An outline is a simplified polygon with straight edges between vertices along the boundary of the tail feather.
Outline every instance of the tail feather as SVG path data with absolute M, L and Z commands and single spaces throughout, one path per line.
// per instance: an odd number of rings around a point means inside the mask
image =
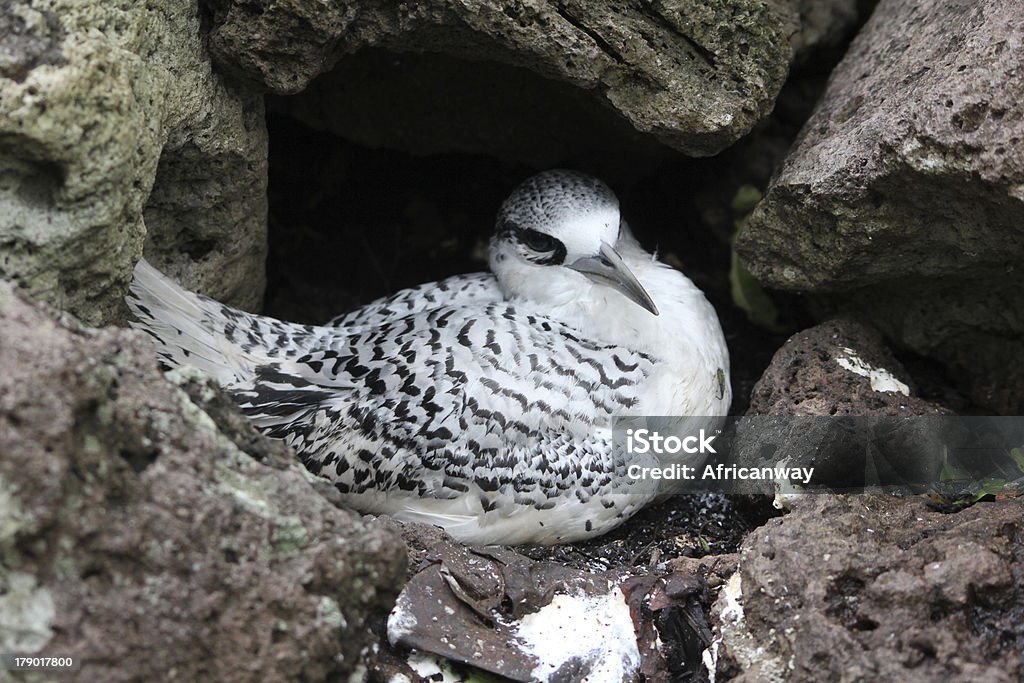
M 171 366 L 190 365 L 205 371 L 223 385 L 235 384 L 253 377 L 260 362 L 258 355 L 246 351 L 229 339 L 226 333 L 233 321 L 246 314 L 185 290 L 143 259 L 137 264 L 126 302 L 136 318 L 130 325 L 146 332 L 155 339 L 160 357 Z
M 131 324 L 135 329 L 141 329 L 155 339 L 160 357 L 172 367 L 192 365 L 208 373 L 224 386 L 248 385 L 256 379 L 258 368 L 294 359 L 326 344 L 339 334 L 339 330 L 281 322 L 272 318 L 243 312 L 206 297 L 185 290 L 143 259 L 137 264 L 126 302 L 136 318 Z

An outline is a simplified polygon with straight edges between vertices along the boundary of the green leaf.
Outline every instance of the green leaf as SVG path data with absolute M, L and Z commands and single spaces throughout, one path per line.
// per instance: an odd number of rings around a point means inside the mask
M 963 481 L 968 480 L 972 477 L 965 471 L 955 467 L 946 462 L 940 472 L 939 479 L 941 481 Z
M 785 328 L 778 320 L 778 310 L 773 301 L 742 263 L 734 249 L 731 254 L 730 281 L 732 299 L 735 305 L 745 311 L 750 322 L 757 326 L 774 333 L 784 332 Z
M 1010 453 L 1011 458 L 1013 459 L 1017 467 L 1020 471 L 1024 472 L 1024 448 L 1018 447 L 1011 450 Z
M 996 495 L 1003 492 L 1007 482 L 1005 479 L 997 478 L 992 478 L 984 481 L 973 499 L 977 501 L 988 495 Z
M 737 189 L 736 193 L 730 203 L 730 209 L 741 218 L 750 213 L 762 199 L 762 193 L 757 187 L 750 185 L 743 185 Z

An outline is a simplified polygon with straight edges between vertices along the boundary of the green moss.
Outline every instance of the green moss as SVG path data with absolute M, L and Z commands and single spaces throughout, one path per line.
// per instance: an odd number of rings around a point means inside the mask
M 290 556 L 301 552 L 307 545 L 308 533 L 300 518 L 292 516 L 282 516 L 274 519 L 270 541 L 273 554 Z

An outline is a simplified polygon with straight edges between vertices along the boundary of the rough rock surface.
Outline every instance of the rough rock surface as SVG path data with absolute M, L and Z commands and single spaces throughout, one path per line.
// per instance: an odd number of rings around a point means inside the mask
M 734 681 L 921 681 L 952 680 L 1019 681 L 1024 671 L 1024 507 L 1017 500 L 978 504 L 952 515 L 930 509 L 925 498 L 806 496 L 791 514 L 771 521 L 748 537 L 741 550 L 740 571 L 731 578 L 715 606 L 723 638 L 719 661 L 719 672 L 739 673 Z
M 119 0 L 99 3 L 89 0 L 3 0 L 0 4 L 0 275 L 17 281 L 35 296 L 71 311 L 89 325 L 117 320 L 123 310 L 122 295 L 148 235 L 147 256 L 187 285 L 244 307 L 257 306 L 261 296 L 266 245 L 266 138 L 261 97 L 229 86 L 214 72 L 202 45 L 198 0 L 176 0 L 153 4 Z
M 341 58 L 333 68 L 315 79 L 297 95 L 268 98 L 268 111 L 283 111 L 315 129 L 326 130 L 366 147 L 404 150 L 415 154 L 460 153 L 484 154 L 541 168 L 565 164 L 567 160 L 608 170 L 600 175 L 607 181 L 629 174 L 648 175 L 652 165 L 672 160 L 674 152 L 650 135 L 641 133 L 612 107 L 595 106 L 593 93 L 571 80 L 546 78 L 527 68 L 493 61 L 461 59 L 450 54 L 397 52 L 402 46 L 396 43 L 393 48 L 363 47 Z M 786 18 L 785 27 L 798 62 L 844 41 L 858 16 L 855 0 L 803 0 L 794 12 L 786 2 L 774 3 L 778 15 Z
M 1018 414 L 1024 406 L 1018 389 L 1024 379 L 1024 300 L 1018 294 L 1022 282 L 1018 262 L 1024 251 L 1024 77 L 1019 56 L 1024 47 L 1024 16 L 1012 2 L 904 2 L 883 0 L 832 76 L 827 91 L 736 245 L 750 270 L 767 285 L 781 289 L 840 293 L 857 301 L 888 334 L 911 348 L 947 363 L 975 401 L 991 409 Z
M 915 396 L 913 381 L 885 345 L 879 332 L 863 322 L 848 318 L 836 318 L 793 335 L 777 352 L 753 390 L 748 415 L 861 416 L 901 416 L 941 414 L 945 411 L 939 406 Z
M 917 396 L 912 379 L 886 347 L 878 330 L 851 318 L 836 318 L 794 335 L 777 352 L 753 390 L 747 418 L 738 424 L 729 462 L 750 467 L 772 467 L 784 461 L 786 467 L 815 468 L 811 484 L 836 490 L 854 490 L 869 485 L 900 485 L 911 490 L 939 481 L 941 445 L 955 425 L 938 419 L 902 420 L 907 417 L 949 415 L 951 411 Z M 737 482 L 737 492 L 773 494 L 777 491 L 774 481 Z
M 0 651 L 79 655 L 83 662 L 75 680 L 310 680 L 341 679 L 354 668 L 371 620 L 382 620 L 399 588 L 405 570 L 405 548 L 395 533 L 333 505 L 315 492 L 309 476 L 284 447 L 261 437 L 213 386 L 180 373 L 177 378 L 195 399 L 167 381 L 156 368 L 147 340 L 136 333 L 112 329 L 88 330 L 57 320 L 0 280 L 0 528 Z
M 594 93 L 639 131 L 651 133 L 672 147 L 693 155 L 713 155 L 743 135 L 769 111 L 787 72 L 793 49 L 788 38 L 797 14 L 796 3 L 780 0 L 771 3 L 749 0 L 662 2 L 567 2 L 548 0 L 451 2 L 436 0 L 413 3 L 370 2 L 334 4 L 305 0 L 269 4 L 255 0 L 205 0 L 211 14 L 210 50 L 221 64 L 279 94 L 297 93 L 344 55 L 369 46 L 401 52 L 438 52 L 465 59 L 491 60 L 525 68 Z
M 326 131 L 362 146 L 404 151 L 417 155 L 458 153 L 483 154 L 505 161 L 523 163 L 537 169 L 564 165 L 567 159 L 594 163 L 622 172 L 647 173 L 653 163 L 673 158 L 677 154 L 648 135 L 640 133 L 608 107 L 595 105 L 591 94 L 568 83 L 544 78 L 526 69 L 493 62 L 470 61 L 440 54 L 397 53 L 379 48 L 365 48 L 345 58 L 297 95 L 267 98 L 268 113 L 283 113 L 318 131 Z
M 795 4 L 796 11 L 790 14 L 791 27 L 790 32 L 796 62 L 806 61 L 823 49 L 833 49 L 841 46 L 851 30 L 857 24 L 862 11 L 866 11 L 871 2 L 861 2 L 857 0 L 798 0 Z

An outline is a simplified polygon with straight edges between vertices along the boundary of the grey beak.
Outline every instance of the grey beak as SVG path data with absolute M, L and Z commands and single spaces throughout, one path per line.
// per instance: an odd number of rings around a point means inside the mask
M 595 283 L 610 287 L 621 293 L 629 299 L 655 315 L 659 315 L 657 307 L 644 288 L 624 263 L 620 255 L 610 246 L 606 243 L 602 243 L 598 256 L 582 258 L 567 266 L 579 272 Z

